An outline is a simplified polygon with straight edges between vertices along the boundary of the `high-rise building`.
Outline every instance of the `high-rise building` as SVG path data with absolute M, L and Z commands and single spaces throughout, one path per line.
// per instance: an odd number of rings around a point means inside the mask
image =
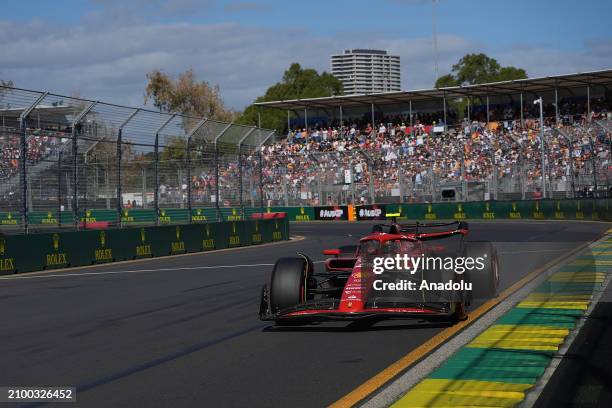
M 401 91 L 400 72 L 400 56 L 390 55 L 384 50 L 360 49 L 352 49 L 350 50 L 345 50 L 344 53 L 331 56 L 331 73 L 343 83 L 345 94 L 364 94 L 397 91 Z

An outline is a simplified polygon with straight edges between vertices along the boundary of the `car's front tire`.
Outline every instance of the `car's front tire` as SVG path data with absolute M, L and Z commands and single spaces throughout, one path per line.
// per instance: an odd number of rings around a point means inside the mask
M 272 313 L 277 313 L 282 310 L 293 307 L 305 302 L 307 295 L 308 263 L 306 259 L 302 257 L 288 257 L 277 260 L 272 273 L 269 296 L 270 298 L 270 305 Z

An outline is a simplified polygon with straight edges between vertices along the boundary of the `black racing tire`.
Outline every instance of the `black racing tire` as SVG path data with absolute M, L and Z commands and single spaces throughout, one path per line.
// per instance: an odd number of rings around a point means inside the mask
M 308 264 L 305 258 L 301 257 L 285 257 L 277 260 L 272 273 L 269 296 L 270 296 L 270 304 L 272 313 L 276 313 L 284 309 L 296 306 L 305 301 L 307 293 Z
M 467 242 L 467 247 L 466 256 L 473 258 L 482 258 L 484 266 L 481 270 L 475 269 L 469 272 L 469 279 L 472 284 L 472 289 L 470 293 L 469 299 L 479 301 L 492 299 L 498 297 L 499 277 L 499 263 L 496 249 L 491 242 Z
M 352 257 L 356 256 L 357 251 L 358 247 L 357 245 L 347 245 L 343 246 L 339 246 L 338 248 L 340 251 L 340 257 L 344 257 L 347 256 Z

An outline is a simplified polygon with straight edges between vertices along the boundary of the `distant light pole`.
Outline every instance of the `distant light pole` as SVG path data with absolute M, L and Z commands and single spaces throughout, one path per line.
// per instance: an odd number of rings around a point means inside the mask
M 432 0 L 432 24 L 433 40 L 434 56 L 434 60 L 435 82 L 439 78 L 438 55 L 437 33 L 436 24 L 436 0 Z
M 544 139 L 544 134 L 543 111 L 543 101 L 542 96 L 536 100 L 534 100 L 534 104 L 539 104 L 540 112 L 540 131 L 541 153 L 541 172 L 542 178 L 543 198 L 546 198 L 546 191 L 545 168 L 545 162 Z

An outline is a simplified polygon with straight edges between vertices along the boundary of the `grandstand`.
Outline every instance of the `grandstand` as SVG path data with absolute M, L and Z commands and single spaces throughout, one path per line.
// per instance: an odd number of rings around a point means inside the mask
M 261 107 L 287 110 L 287 140 L 267 148 L 272 169 L 268 174 L 266 190 L 270 200 L 287 204 L 355 202 L 433 202 L 449 200 L 525 199 L 541 197 L 543 172 L 549 198 L 567 198 L 608 195 L 612 121 L 612 70 L 457 87 L 376 94 L 342 96 L 256 103 Z M 544 147 L 546 160 L 542 169 L 541 159 L 539 108 L 531 102 L 540 97 L 544 99 Z M 272 160 L 277 155 L 283 156 L 281 160 Z
M 219 218 L 223 209 L 283 205 L 310 205 L 524 199 L 541 198 L 544 178 L 549 199 L 607 196 L 610 189 L 610 160 L 612 149 L 612 70 L 589 73 L 452 88 L 258 103 L 260 107 L 288 110 L 287 137 L 276 137 L 275 131 L 123 106 L 9 87 L 0 87 L 0 218 L 26 231 L 34 214 L 48 214 L 48 221 L 61 226 L 78 226 L 88 209 L 114 211 L 119 225 L 124 209 L 153 209 L 157 223 L 165 209 L 214 209 Z M 543 126 L 545 161 L 542 167 L 540 125 L 532 100 L 543 96 L 545 117 Z

